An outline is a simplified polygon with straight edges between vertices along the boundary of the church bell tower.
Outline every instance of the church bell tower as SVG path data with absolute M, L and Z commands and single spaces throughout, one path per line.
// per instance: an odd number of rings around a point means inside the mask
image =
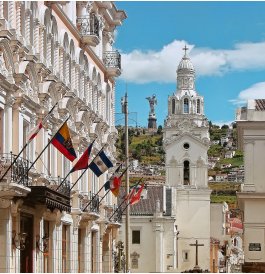
M 164 124 L 164 128 L 163 143 L 166 156 L 166 185 L 172 188 L 173 193 L 172 197 L 172 209 L 175 216 L 179 234 L 177 245 L 178 253 L 178 270 L 182 271 L 192 269 L 195 264 L 195 251 L 191 245 L 195 240 L 204 245 L 200 248 L 199 259 L 199 266 L 203 269 L 209 269 L 210 255 L 210 195 L 211 191 L 208 188 L 208 158 L 207 153 L 210 141 L 209 134 L 209 126 L 208 121 L 204 114 L 204 98 L 198 94 L 195 88 L 195 71 L 192 63 L 187 53 L 188 48 L 185 46 L 184 51 L 184 55 L 179 64 L 177 70 L 177 86 L 176 91 L 172 95 L 168 97 L 168 114 Z

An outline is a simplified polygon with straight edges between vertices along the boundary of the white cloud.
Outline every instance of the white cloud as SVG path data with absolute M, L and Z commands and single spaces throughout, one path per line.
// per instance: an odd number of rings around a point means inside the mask
M 135 50 L 129 53 L 122 53 L 122 66 L 123 72 L 121 76 L 122 79 L 129 82 L 139 83 L 158 82 L 172 83 L 176 81 L 176 69 L 183 55 L 183 47 L 186 43 L 190 51 L 190 56 L 195 67 L 197 76 L 202 76 L 221 75 L 231 70 L 244 70 L 265 68 L 265 42 L 255 43 L 242 43 L 236 44 L 234 49 L 230 50 L 203 48 L 196 48 L 195 45 L 189 45 L 188 42 L 175 40 L 174 41 L 165 46 L 159 51 L 147 51 Z
M 248 99 L 265 99 L 265 82 L 259 82 L 244 90 L 239 93 L 238 98 L 229 101 L 236 105 L 241 105 L 246 103 Z
M 219 120 L 217 121 L 212 121 L 213 126 L 214 125 L 219 125 L 217 126 L 222 127 L 224 125 L 229 125 L 227 126 L 232 127 L 232 123 L 234 123 L 234 121 L 229 121 Z

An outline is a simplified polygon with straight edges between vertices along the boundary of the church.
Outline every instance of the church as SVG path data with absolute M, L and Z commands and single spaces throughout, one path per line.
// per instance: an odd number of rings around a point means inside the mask
M 130 228 L 130 256 L 131 272 L 178 272 L 200 268 L 204 270 L 210 269 L 210 195 L 211 191 L 208 187 L 208 158 L 207 153 L 210 141 L 208 121 L 204 114 L 204 98 L 198 94 L 195 88 L 195 70 L 187 52 L 187 48 L 185 45 L 184 54 L 177 68 L 177 89 L 168 99 L 168 114 L 165 121 L 163 132 L 163 144 L 165 152 L 165 158 L 166 180 L 164 185 L 149 185 L 147 189 L 139 203 L 131 206 Z M 124 221 L 119 237 L 124 240 Z

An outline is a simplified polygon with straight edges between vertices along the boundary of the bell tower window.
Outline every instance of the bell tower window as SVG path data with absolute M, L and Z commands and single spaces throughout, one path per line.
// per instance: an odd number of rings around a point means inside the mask
M 183 171 L 184 175 L 184 185 L 189 185 L 190 183 L 190 165 L 189 161 L 184 161 Z
M 200 100 L 201 99 L 197 99 L 197 114 L 200 114 L 201 113 Z
M 183 102 L 183 109 L 184 113 L 188 114 L 189 112 L 189 101 L 186 97 Z
M 172 114 L 175 114 L 175 99 L 172 99 Z

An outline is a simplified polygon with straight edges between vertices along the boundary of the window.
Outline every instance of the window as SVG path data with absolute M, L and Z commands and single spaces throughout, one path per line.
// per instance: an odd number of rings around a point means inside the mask
M 49 252 L 50 250 L 49 246 L 49 242 L 47 242 L 45 248 L 43 245 L 43 248 L 45 252 L 43 253 L 44 259 L 44 273 L 52 272 L 50 270 L 50 264 L 49 260 L 50 256 Z M 45 220 L 43 222 L 43 234 L 45 238 L 49 237 L 50 236 L 49 233 L 49 221 Z
M 189 143 L 184 143 L 183 146 L 185 150 L 188 150 L 190 146 Z
M 189 261 L 189 252 L 187 250 L 183 250 L 183 261 L 185 262 Z
M 132 233 L 132 244 L 140 244 L 140 230 L 133 230 Z
M 197 99 L 197 114 L 200 114 L 200 99 Z
M 172 114 L 175 114 L 175 99 L 172 99 Z
M 189 161 L 184 161 L 184 171 L 183 169 L 184 175 L 184 185 L 189 185 L 190 183 L 190 165 Z
M 184 102 L 183 109 L 184 113 L 189 113 L 189 101 L 186 97 L 184 100 Z
M 69 231 L 69 227 L 67 225 L 63 225 L 62 228 L 62 272 L 66 273 L 67 271 L 68 273 L 68 266 L 67 268 L 68 260 L 68 243 Z

